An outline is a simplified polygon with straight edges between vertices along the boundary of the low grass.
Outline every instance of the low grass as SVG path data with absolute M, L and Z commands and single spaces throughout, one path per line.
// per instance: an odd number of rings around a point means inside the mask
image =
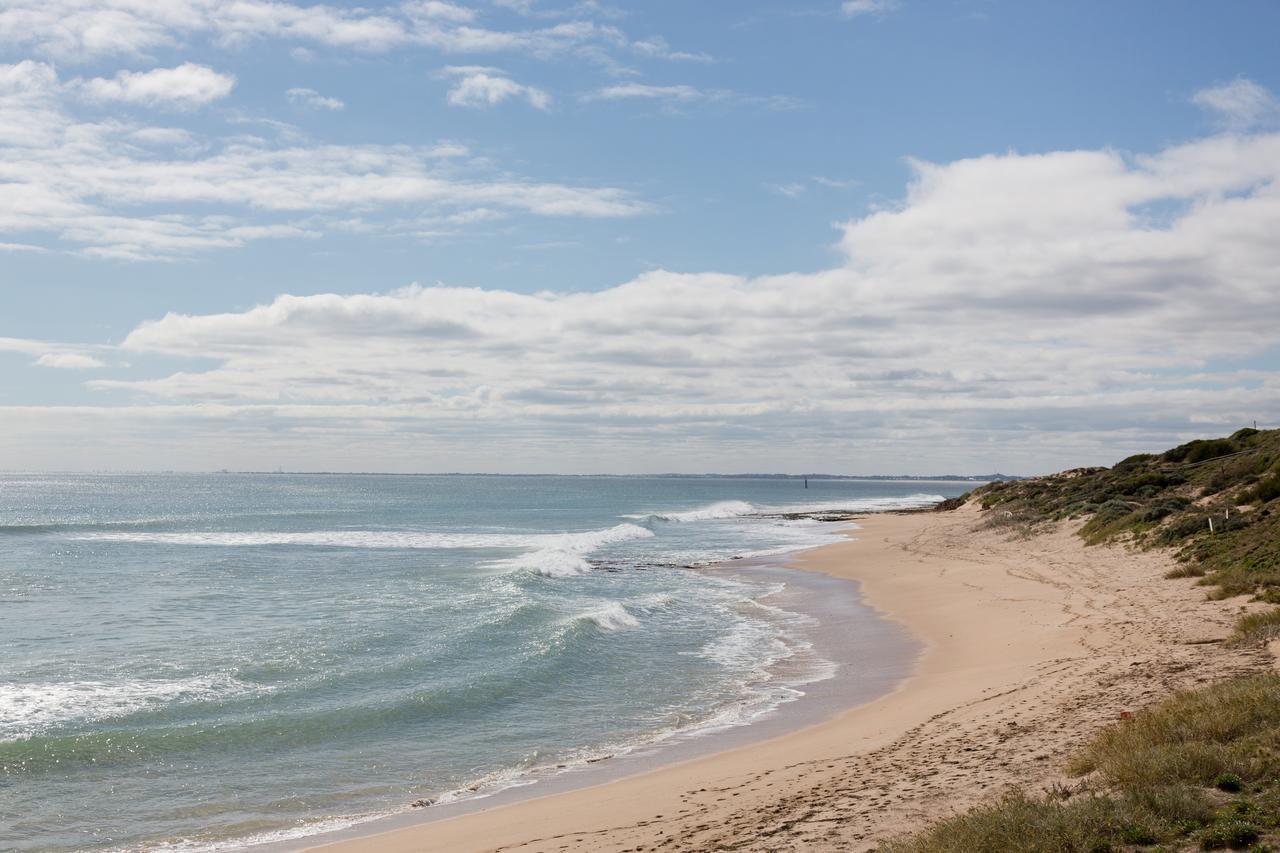
M 1224 682 L 1212 688 L 1180 694 L 1156 707 L 1103 731 L 1067 768 L 1074 775 L 1096 772 L 1107 785 L 1126 791 L 1136 791 L 1176 782 L 1212 787 L 1215 777 L 1232 772 L 1248 783 L 1264 780 L 1280 772 L 1280 675 L 1270 674 Z
M 1058 791 L 1036 796 L 1014 791 L 997 801 L 940 822 L 921 834 L 889 840 L 879 847 L 883 853 L 1099 853 L 1164 845 L 1164 849 L 1273 849 L 1266 845 L 1280 826 L 1280 674 L 1268 674 L 1227 681 L 1177 695 L 1162 704 L 1106 728 L 1069 763 L 1068 773 L 1088 777 L 1078 793 Z
M 1262 645 L 1280 637 L 1280 608 L 1246 615 L 1237 620 L 1232 636 L 1228 638 L 1228 644 L 1234 647 L 1242 647 Z

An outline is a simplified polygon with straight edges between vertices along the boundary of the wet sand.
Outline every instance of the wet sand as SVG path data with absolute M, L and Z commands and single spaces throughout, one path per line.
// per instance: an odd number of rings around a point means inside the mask
M 911 675 L 889 694 L 800 730 L 601 784 L 323 845 L 325 851 L 527 851 L 750 850 L 858 850 L 998 793 L 1009 784 L 1037 787 L 1060 779 L 1061 764 L 1092 732 L 1119 715 L 1198 682 L 1269 667 L 1266 651 L 1229 651 L 1219 645 L 1244 603 L 1211 602 L 1189 581 L 1162 578 L 1173 562 L 1167 553 L 1084 546 L 1068 527 L 1029 539 L 1010 537 L 1007 531 L 980 530 L 978 511 L 969 506 L 953 512 L 860 518 L 857 539 L 802 553 L 793 567 L 860 582 L 864 601 L 907 628 L 923 645 Z

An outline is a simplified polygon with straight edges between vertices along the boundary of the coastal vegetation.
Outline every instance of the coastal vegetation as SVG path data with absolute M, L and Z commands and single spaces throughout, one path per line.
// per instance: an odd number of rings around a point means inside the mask
M 1128 457 L 1110 468 L 1079 468 L 1040 478 L 993 483 L 975 490 L 974 496 L 988 512 L 987 523 L 1030 535 L 1049 523 L 1069 519 L 1086 519 L 1079 532 L 1088 544 L 1118 543 L 1141 548 L 1175 548 L 1180 565 L 1174 576 L 1196 577 L 1219 598 L 1248 594 L 1261 601 L 1280 604 L 1280 430 L 1261 431 L 1246 427 L 1225 438 L 1192 441 L 1159 454 L 1140 454 Z
M 920 835 L 883 844 L 880 853 L 980 853 L 984 851 L 1024 851 L 1028 853 L 1105 853 L 1123 850 L 1247 849 L 1259 853 L 1276 849 L 1269 840 L 1280 830 L 1280 674 L 1265 674 L 1221 683 L 1181 694 L 1104 729 L 1068 764 L 1068 773 L 1082 780 L 1074 786 L 1060 786 L 1036 796 L 1012 791 L 997 801 L 943 821 Z
M 954 853 L 980 851 L 1026 851 L 1030 853 L 1101 853 L 1124 850 L 1244 849 L 1259 852 L 1280 850 L 1280 675 L 1272 673 L 1224 681 L 1178 695 L 1105 728 L 1069 762 L 1066 771 L 1076 782 L 1033 795 L 1018 791 L 943 821 L 920 834 L 883 843 L 881 853 Z M 1213 600 L 1245 595 L 1254 601 L 1280 605 L 1280 430 L 1242 429 L 1227 437 L 1189 442 L 1162 453 L 1132 455 L 1110 468 L 1080 468 L 1045 477 L 988 484 L 972 493 L 986 512 L 984 525 L 1030 537 L 1058 521 L 1078 520 L 1080 536 L 1090 545 L 1175 549 L 1179 565 L 1168 577 L 1195 577 Z M 1243 615 L 1227 643 L 1253 647 L 1280 638 L 1280 607 Z

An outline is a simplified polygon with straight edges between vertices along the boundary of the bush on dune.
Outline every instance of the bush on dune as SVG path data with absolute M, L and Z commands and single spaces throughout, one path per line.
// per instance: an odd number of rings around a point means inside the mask
M 1242 848 L 1280 827 L 1280 675 L 1270 674 L 1222 682 L 1200 690 L 1182 693 L 1155 707 L 1105 729 L 1069 764 L 1070 773 L 1092 775 L 1084 792 L 1066 796 L 1049 794 L 1037 797 L 1018 792 L 940 822 L 923 833 L 882 843 L 880 853 L 1075 853 L 1118 850 L 1163 843 L 1180 850 L 1193 843 L 1204 849 Z

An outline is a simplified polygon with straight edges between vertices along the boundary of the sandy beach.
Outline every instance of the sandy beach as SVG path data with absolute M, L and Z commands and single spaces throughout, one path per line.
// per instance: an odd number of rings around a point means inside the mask
M 794 733 L 609 783 L 322 846 L 325 851 L 562 851 L 869 849 L 882 838 L 915 828 L 1019 784 L 1031 790 L 1065 781 L 1061 764 L 1094 730 L 1121 715 L 1196 683 L 1269 668 L 1272 659 L 1265 651 L 1224 649 L 1221 644 L 1245 599 L 1212 602 L 1190 580 L 1166 580 L 1171 554 L 1085 546 L 1069 526 L 1028 539 L 984 528 L 974 506 L 952 512 L 866 516 L 849 541 L 803 553 L 793 567 L 859 581 L 865 601 L 905 627 L 924 644 L 910 677 L 889 695 Z

